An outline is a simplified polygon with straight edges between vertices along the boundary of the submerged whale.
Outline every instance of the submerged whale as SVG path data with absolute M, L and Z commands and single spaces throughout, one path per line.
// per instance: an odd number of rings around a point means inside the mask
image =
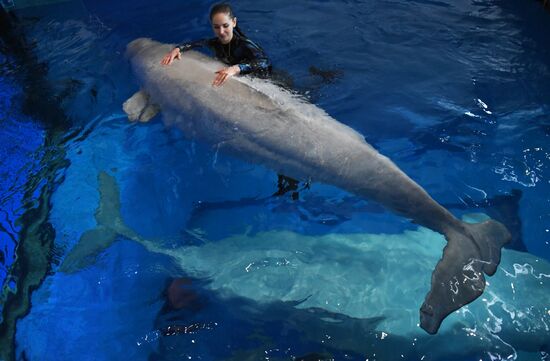
M 416 305 L 429 286 L 430 278 L 429 271 L 437 261 L 445 241 L 440 235 L 422 227 L 399 234 L 329 234 L 312 236 L 286 231 L 234 234 L 228 237 L 199 245 L 177 245 L 162 238 L 147 238 L 130 228 L 121 210 L 124 199 L 115 176 L 100 171 L 98 178 L 99 199 L 94 214 L 95 222 L 85 221 L 89 227 L 65 257 L 59 271 L 66 273 L 76 272 L 93 263 L 98 255 L 118 240 L 132 240 L 148 251 L 152 260 L 145 268 L 161 269 L 164 274 L 168 263 L 170 276 L 181 276 L 197 281 L 194 287 L 182 289 L 186 310 L 181 313 L 170 311 L 154 323 L 163 333 L 164 327 L 184 324 L 195 327 L 211 317 L 211 305 L 217 304 L 239 322 L 239 329 L 253 329 L 256 338 L 264 346 L 251 349 L 247 347 L 231 360 L 256 360 L 265 358 L 265 350 L 308 344 L 309 351 L 344 352 L 354 359 L 411 360 L 498 360 L 543 360 L 550 344 L 550 312 L 548 305 L 550 262 L 527 253 L 503 249 L 499 270 L 488 284 L 483 296 L 447 318 L 436 335 L 427 335 L 417 327 Z M 182 340 L 168 343 L 170 355 L 199 353 L 204 358 L 203 349 Z M 224 349 L 231 336 L 220 338 L 218 344 L 209 337 L 205 339 L 211 349 Z M 55 205 L 61 215 L 73 211 L 74 202 Z M 116 259 L 134 246 L 128 245 L 115 251 L 104 255 Z M 484 214 L 471 214 L 466 219 L 471 222 L 487 219 Z M 72 190 L 79 182 L 71 178 L 63 186 Z M 61 218 L 56 218 L 60 221 L 59 230 L 72 228 Z M 35 312 L 35 318 L 51 311 L 46 304 L 47 311 Z M 89 287 L 96 289 L 96 278 L 91 278 Z M 170 336 L 177 334 L 178 329 L 170 328 Z M 35 337 L 36 330 L 30 326 L 28 331 Z M 66 275 L 55 280 L 64 284 Z M 90 302 L 85 291 L 82 302 Z M 53 292 L 65 293 L 56 285 Z M 167 258 L 154 261 L 156 254 Z M 205 300 L 207 310 L 199 311 Z M 82 283 L 81 275 L 76 274 L 75 279 Z M 91 217 L 92 207 L 84 213 Z M 105 258 L 98 267 L 104 269 Z
M 442 257 L 432 274 L 431 287 L 420 309 L 420 326 L 430 334 L 437 333 L 443 319 L 452 312 L 473 301 L 482 294 L 486 284 L 484 275 L 494 275 L 500 262 L 501 248 L 512 238 L 505 226 L 493 220 L 472 224 L 462 222 L 431 198 L 427 192 L 403 172 L 389 159 L 370 146 L 359 133 L 339 122 L 311 103 L 267 80 L 248 77 L 230 78 L 223 87 L 211 87 L 213 75 L 223 64 L 195 51 L 186 52 L 179 61 L 168 68 L 160 64 L 161 58 L 172 46 L 141 37 L 128 44 L 126 54 L 142 88 L 122 106 L 130 119 L 146 121 L 162 110 L 164 122 L 180 127 L 187 136 L 213 144 L 215 148 L 249 161 L 264 165 L 278 172 L 297 179 L 304 179 L 327 183 L 376 202 L 414 222 L 444 235 L 447 241 Z

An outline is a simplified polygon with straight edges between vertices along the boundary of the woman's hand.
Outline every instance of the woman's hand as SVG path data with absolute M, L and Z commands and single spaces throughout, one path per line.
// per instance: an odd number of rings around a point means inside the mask
M 237 65 L 233 65 L 235 66 L 228 67 L 220 70 L 216 72 L 216 76 L 212 84 L 214 86 L 219 86 L 223 85 L 226 81 L 226 80 L 232 76 L 237 75 L 240 73 L 240 67 Z
M 170 65 L 174 60 L 175 59 L 180 60 L 181 58 L 181 53 L 180 49 L 176 47 L 177 48 L 175 48 L 165 55 L 161 62 L 162 65 Z

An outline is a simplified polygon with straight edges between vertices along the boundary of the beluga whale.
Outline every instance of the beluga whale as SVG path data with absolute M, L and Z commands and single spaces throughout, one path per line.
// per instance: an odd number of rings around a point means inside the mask
M 492 276 L 497 270 L 500 260 L 502 247 L 512 238 L 505 226 L 494 220 L 477 223 L 464 223 L 439 204 L 418 184 L 397 167 L 392 161 L 367 143 L 362 135 L 330 116 L 326 112 L 299 96 L 268 80 L 245 76 L 231 78 L 221 87 L 212 87 L 213 74 L 223 66 L 221 62 L 194 51 L 186 51 L 180 60 L 168 67 L 161 65 L 162 56 L 173 48 L 173 44 L 165 44 L 146 38 L 139 38 L 127 44 L 126 55 L 142 89 L 122 105 L 130 120 L 150 120 L 158 111 L 162 112 L 165 123 L 179 126 L 188 137 L 212 144 L 215 148 L 250 162 L 263 165 L 293 178 L 330 184 L 369 200 L 374 201 L 417 224 L 443 234 L 447 242 L 442 255 L 432 274 L 431 287 L 420 309 L 420 326 L 428 333 L 435 334 L 446 316 L 479 297 L 485 289 L 485 275 Z

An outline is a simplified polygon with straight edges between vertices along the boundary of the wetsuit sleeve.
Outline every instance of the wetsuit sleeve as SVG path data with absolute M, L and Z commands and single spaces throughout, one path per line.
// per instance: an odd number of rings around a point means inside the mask
M 207 47 L 212 48 L 214 39 L 202 39 L 200 40 L 196 40 L 194 41 L 181 43 L 175 46 L 182 52 L 184 52 L 193 49 L 203 47 Z
M 243 41 L 243 45 L 247 54 L 246 58 L 249 59 L 239 63 L 238 65 L 240 69 L 240 74 L 248 74 L 252 73 L 259 74 L 266 74 L 270 72 L 271 68 L 271 63 L 269 59 L 262 49 L 248 38 Z

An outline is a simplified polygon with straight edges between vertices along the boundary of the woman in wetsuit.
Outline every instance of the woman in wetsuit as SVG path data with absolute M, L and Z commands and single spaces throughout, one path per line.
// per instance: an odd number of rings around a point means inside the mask
M 251 74 L 263 77 L 271 75 L 271 64 L 268 58 L 262 49 L 256 44 L 243 34 L 237 25 L 237 20 L 230 6 L 224 3 L 220 3 L 213 6 L 210 12 L 210 19 L 213 31 L 216 37 L 214 38 L 179 44 L 175 48 L 165 55 L 161 62 L 164 65 L 169 65 L 176 59 L 180 59 L 182 53 L 188 50 L 200 47 L 207 47 L 213 50 L 216 58 L 229 66 L 217 71 L 215 78 L 212 84 L 215 86 L 220 86 L 224 84 L 227 79 L 233 76 L 241 74 Z
M 262 77 L 270 77 L 272 69 L 271 63 L 262 48 L 246 37 L 237 25 L 237 20 L 229 4 L 220 3 L 213 6 L 210 12 L 210 19 L 215 38 L 201 40 L 180 44 L 164 56 L 160 64 L 169 65 L 175 60 L 181 58 L 182 53 L 188 50 L 200 47 L 207 47 L 213 50 L 216 58 L 229 66 L 217 71 L 212 86 L 222 86 L 228 78 L 237 75 L 251 74 Z M 278 191 L 273 195 L 281 195 L 293 190 L 292 199 L 298 199 L 297 189 L 300 182 L 289 177 L 278 174 Z

